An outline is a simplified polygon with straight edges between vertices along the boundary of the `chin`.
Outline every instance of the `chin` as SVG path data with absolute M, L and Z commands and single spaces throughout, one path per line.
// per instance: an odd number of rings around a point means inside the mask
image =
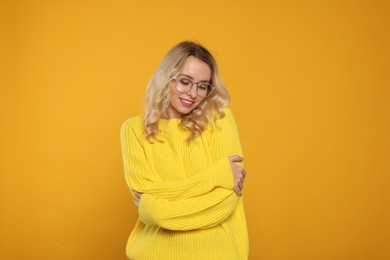
M 188 114 L 195 110 L 197 107 L 198 109 L 198 105 L 197 105 L 193 107 L 188 109 L 184 109 L 186 110 L 186 114 Z
M 191 113 L 194 109 L 185 109 L 187 110 L 180 111 L 182 115 L 187 115 Z

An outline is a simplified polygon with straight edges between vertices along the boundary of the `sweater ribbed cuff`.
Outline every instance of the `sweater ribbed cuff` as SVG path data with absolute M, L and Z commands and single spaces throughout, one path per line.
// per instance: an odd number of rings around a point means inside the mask
M 151 225 L 155 224 L 154 218 L 153 215 L 153 209 L 156 203 L 156 199 L 155 199 L 151 196 L 147 194 L 143 194 L 140 199 L 139 204 L 138 211 L 140 220 L 146 225 Z
M 234 185 L 234 178 L 229 159 L 227 157 L 218 161 L 215 165 L 215 171 L 214 180 L 215 186 L 219 186 L 228 189 L 233 189 Z

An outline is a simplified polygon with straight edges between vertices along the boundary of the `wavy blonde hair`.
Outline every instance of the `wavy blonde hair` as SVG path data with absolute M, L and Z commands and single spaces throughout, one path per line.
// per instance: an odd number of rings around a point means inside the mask
M 199 44 L 191 41 L 185 41 L 176 45 L 170 49 L 163 59 L 160 65 L 151 78 L 148 84 L 145 97 L 146 101 L 146 105 L 144 117 L 144 134 L 149 142 L 160 141 L 156 136 L 160 131 L 158 128 L 158 121 L 162 118 L 168 118 L 167 111 L 170 104 L 171 89 L 170 86 L 173 77 L 180 74 L 188 57 L 193 56 L 208 64 L 211 70 L 211 83 L 215 89 L 193 110 L 188 114 L 181 118 L 180 126 L 190 131 L 187 141 L 190 141 L 201 135 L 212 118 L 216 120 L 224 116 L 223 108 L 230 103 L 230 97 L 227 90 L 222 83 L 219 74 L 217 64 L 214 58 L 208 50 Z

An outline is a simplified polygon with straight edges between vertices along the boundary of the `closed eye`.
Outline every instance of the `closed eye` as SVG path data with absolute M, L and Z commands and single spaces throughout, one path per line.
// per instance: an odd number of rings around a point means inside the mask
M 191 84 L 192 82 L 190 80 L 186 79 L 181 79 L 179 80 L 181 84 L 186 85 L 186 86 Z
M 203 90 L 207 90 L 209 85 L 210 84 L 201 84 L 197 86 L 199 87 L 199 88 Z

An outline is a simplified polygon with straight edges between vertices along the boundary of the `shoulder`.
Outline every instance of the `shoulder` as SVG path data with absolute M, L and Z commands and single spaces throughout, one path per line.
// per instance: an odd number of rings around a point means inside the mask
M 212 134 L 210 135 L 219 134 L 222 132 L 225 132 L 236 128 L 236 122 L 232 111 L 230 107 L 223 107 L 221 110 L 215 111 L 209 122 L 205 132 L 207 134 Z
M 234 119 L 233 113 L 230 107 L 224 107 L 223 110 L 224 114 L 225 114 L 223 118 L 225 118 L 229 120 Z
M 122 123 L 120 131 L 122 136 L 124 135 L 128 135 L 131 133 L 129 132 L 134 132 L 137 136 L 140 135 L 142 135 L 144 126 L 143 125 L 143 116 L 136 116 L 127 119 Z
M 230 107 L 224 107 L 219 113 L 215 113 L 214 117 L 214 121 L 218 127 L 219 124 L 225 125 L 226 124 L 235 124 L 235 119 L 232 111 Z

